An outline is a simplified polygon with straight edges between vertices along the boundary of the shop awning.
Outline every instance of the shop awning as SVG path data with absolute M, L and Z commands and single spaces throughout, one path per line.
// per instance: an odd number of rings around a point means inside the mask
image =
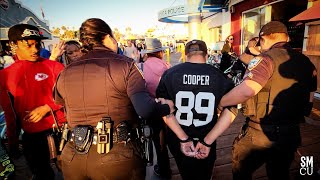
M 320 3 L 317 4 L 304 11 L 290 19 L 289 21 L 305 21 L 316 20 L 320 19 Z

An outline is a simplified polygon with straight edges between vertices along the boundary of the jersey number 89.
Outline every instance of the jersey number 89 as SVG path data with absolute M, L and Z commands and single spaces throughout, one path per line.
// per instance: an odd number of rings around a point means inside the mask
M 196 95 L 195 96 L 193 92 L 187 91 L 179 91 L 176 95 L 175 105 L 178 109 L 176 113 L 176 119 L 178 120 L 179 124 L 186 126 L 190 126 L 192 123 L 196 127 L 202 126 L 207 124 L 212 121 L 212 120 L 214 113 L 215 101 L 215 97 L 213 93 L 205 92 L 200 92 Z M 194 117 L 194 113 L 193 115 L 192 109 L 194 109 L 197 114 L 207 114 L 206 120 L 205 121 L 201 121 L 198 119 L 193 119 Z M 188 105 L 186 106 L 182 106 L 182 99 L 187 99 L 188 103 Z M 208 102 L 207 106 L 202 106 L 202 100 L 208 100 Z M 187 115 L 187 119 L 181 119 L 181 115 L 182 113 L 186 113 Z

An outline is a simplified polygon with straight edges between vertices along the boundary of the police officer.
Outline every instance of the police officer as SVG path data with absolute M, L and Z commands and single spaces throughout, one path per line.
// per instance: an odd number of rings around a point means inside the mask
M 250 61 L 243 82 L 228 93 L 223 97 L 220 103 L 221 107 L 237 104 L 248 100 L 243 113 L 249 118 L 238 137 L 235 139 L 232 154 L 232 167 L 234 179 L 251 179 L 253 172 L 265 163 L 269 179 L 289 179 L 289 171 L 290 165 L 294 158 L 294 154 L 301 141 L 299 126 L 299 122 L 303 121 L 305 116 L 309 115 L 312 107 L 312 101 L 313 93 L 316 89 L 316 71 L 314 66 L 306 56 L 292 49 L 288 43 L 289 38 L 286 26 L 282 23 L 277 21 L 271 21 L 262 27 L 259 34 L 259 40 L 262 51 L 262 53 Z
M 62 165 L 62 171 L 65 179 L 71 180 L 86 179 L 145 179 L 145 164 L 138 152 L 134 136 L 136 132 L 133 128 L 138 126 L 139 120 L 138 115 L 148 120 L 152 114 L 158 113 L 162 116 L 170 113 L 170 109 L 168 105 L 157 104 L 149 95 L 145 85 L 145 81 L 141 73 L 133 60 L 127 57 L 117 54 L 117 43 L 108 24 L 101 19 L 91 18 L 82 23 L 80 30 L 80 41 L 86 54 L 68 66 L 60 75 L 57 81 L 55 90 L 54 90 L 56 102 L 65 105 L 67 116 L 68 125 L 72 133 L 70 140 L 64 148 L 61 155 Z M 114 123 L 112 128 L 115 133 L 109 133 L 108 136 L 100 136 L 99 130 L 103 129 L 101 123 L 102 117 L 109 117 Z M 113 141 L 113 146 L 109 152 L 101 152 L 99 146 L 102 144 L 98 141 L 103 141 L 106 145 Z M 109 142 L 105 140 L 111 136 L 113 136 Z M 93 143 L 85 143 L 91 141 Z M 171 107 L 173 110 L 173 103 Z

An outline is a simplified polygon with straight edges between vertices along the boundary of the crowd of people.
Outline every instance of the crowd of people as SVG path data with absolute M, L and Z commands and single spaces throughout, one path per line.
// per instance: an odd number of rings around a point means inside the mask
M 250 40 L 244 53 L 240 56 L 240 60 L 247 65 L 245 74 L 241 83 L 237 86 L 221 71 L 208 64 L 208 48 L 204 41 L 195 39 L 188 42 L 185 47 L 186 62 L 173 67 L 163 60 L 165 47 L 157 38 L 147 38 L 144 43 L 139 42 L 136 46 L 129 40 L 126 47 L 118 45 L 110 26 L 103 20 L 96 18 L 84 20 L 80 28 L 80 40 L 56 43 L 47 58 L 40 57 L 42 35 L 36 26 L 25 24 L 18 24 L 9 29 L 8 34 L 12 57 L 3 56 L 1 60 L 4 65 L 0 73 L 0 104 L 3 109 L 7 126 L 8 152 L 12 159 L 20 157 L 19 142 L 23 147 L 23 154 L 26 159 L 34 180 L 55 179 L 55 174 L 51 163 L 55 162 L 66 180 L 91 179 L 146 179 L 146 151 L 141 141 L 147 132 L 141 130 L 141 124 L 144 119 L 153 129 L 152 138 L 155 146 L 158 163 L 154 166 L 154 172 L 162 178 L 171 179 L 171 171 L 167 146 L 175 159 L 182 179 L 211 179 L 216 158 L 216 140 L 230 125 L 238 114 L 237 104 L 244 104 L 241 111 L 246 117 L 246 121 L 233 144 L 232 157 L 232 170 L 234 179 L 251 179 L 256 169 L 266 163 L 267 174 L 270 179 L 289 179 L 289 169 L 301 140 L 299 126 L 304 117 L 310 115 L 313 94 L 317 87 L 317 73 L 314 66 L 307 57 L 291 48 L 288 42 L 289 38 L 286 26 L 282 22 L 272 21 L 261 27 L 259 36 Z M 229 35 L 222 51 L 224 57 L 232 56 L 234 37 Z M 24 133 L 20 141 L 21 128 Z

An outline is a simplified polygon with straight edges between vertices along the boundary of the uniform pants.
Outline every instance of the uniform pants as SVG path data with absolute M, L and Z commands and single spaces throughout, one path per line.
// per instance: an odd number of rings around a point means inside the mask
M 178 167 L 181 176 L 183 180 L 207 180 L 211 179 L 212 173 L 213 168 L 216 157 L 216 147 L 214 143 L 213 146 L 212 145 L 209 155 L 206 159 L 199 159 L 201 160 L 194 158 L 185 156 L 181 151 L 180 148 L 180 143 L 175 135 L 174 136 L 171 132 L 168 136 L 168 146 L 170 151 L 174 157 Z
M 160 119 L 158 124 L 152 126 L 154 131 L 153 130 L 154 133 L 152 137 L 154 144 L 156 152 L 157 158 L 157 162 L 160 169 L 161 175 L 163 175 L 166 177 L 170 177 L 171 175 L 170 163 L 168 154 L 166 138 L 166 128 L 162 119 Z
M 252 179 L 252 173 L 265 163 L 266 163 L 266 168 L 267 174 L 269 179 L 279 179 L 284 180 L 289 179 L 289 169 L 291 164 L 294 159 L 294 154 L 297 148 L 300 141 L 300 134 L 299 130 L 295 129 L 291 132 L 279 133 L 278 140 L 274 141 L 270 141 L 266 132 L 249 127 L 244 131 L 244 134 L 237 137 L 234 142 L 232 152 L 232 162 L 233 180 L 245 180 Z
M 76 153 L 74 146 L 72 142 L 68 142 L 64 148 L 61 155 L 62 169 L 63 175 L 65 180 L 115 180 L 113 179 L 122 180 L 141 180 L 145 179 L 145 163 L 138 154 L 132 143 L 129 142 L 127 145 L 123 144 L 114 144 L 110 152 L 105 154 L 98 154 L 96 149 L 96 145 L 92 145 L 88 153 L 83 155 Z
M 26 133 L 26 131 L 23 135 L 23 149 L 25 157 L 32 172 L 34 180 L 42 180 L 44 179 L 49 180 L 53 180 L 55 175 L 50 163 L 50 157 L 48 144 L 47 137 L 48 131 L 43 131 L 45 132 L 33 133 Z

